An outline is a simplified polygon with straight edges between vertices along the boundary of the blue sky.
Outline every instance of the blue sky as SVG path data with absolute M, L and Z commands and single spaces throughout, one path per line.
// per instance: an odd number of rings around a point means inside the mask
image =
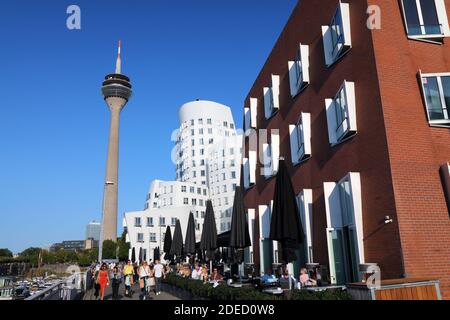
M 100 220 L 109 122 L 109 112 L 100 94 L 100 86 L 104 76 L 114 71 L 117 41 L 122 38 L 122 71 L 133 79 L 134 95 L 121 116 L 119 213 L 142 209 L 150 181 L 155 178 L 173 180 L 175 171 L 171 158 L 171 132 L 178 127 L 178 108 L 184 103 L 198 98 L 216 101 L 231 106 L 237 124 L 241 124 L 243 101 L 281 32 L 297 0 L 245 0 L 213 1 L 209 0 L 179 1 L 154 0 L 148 1 L 85 0 L 63 1 L 46 0 L 34 1 L 15 0 L 2 3 L 0 14 L 0 93 L 0 247 L 6 247 L 18 252 L 30 246 L 43 246 L 63 240 L 83 239 L 86 224 L 93 219 Z M 66 29 L 66 9 L 71 3 L 81 7 L 81 30 Z

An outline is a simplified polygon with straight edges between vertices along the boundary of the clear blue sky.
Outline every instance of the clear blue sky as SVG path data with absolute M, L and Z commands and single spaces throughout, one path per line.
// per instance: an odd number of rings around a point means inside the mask
M 216 101 L 231 106 L 237 124 L 241 124 L 243 101 L 276 41 L 297 1 L 293 0 L 244 0 L 215 1 L 207 0 L 181 1 L 153 0 L 149 1 L 83 0 L 68 1 L 40 0 L 2 1 L 0 16 L 0 246 L 18 252 L 30 246 L 45 246 L 58 241 L 84 239 L 85 225 L 93 219 L 100 220 L 109 124 L 109 112 L 100 94 L 100 87 L 104 76 L 114 70 L 117 40 L 122 39 L 123 72 L 132 78 L 134 95 L 121 117 L 119 217 L 124 211 L 142 210 L 150 181 L 155 178 L 173 180 L 175 169 L 171 161 L 171 133 L 178 125 L 178 108 L 184 103 L 198 98 Z M 71 4 L 80 5 L 82 13 L 82 31 L 69 31 L 66 27 L 66 9 Z

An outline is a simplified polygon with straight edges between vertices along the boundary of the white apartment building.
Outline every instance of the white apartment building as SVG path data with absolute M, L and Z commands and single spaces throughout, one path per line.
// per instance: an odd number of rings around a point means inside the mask
M 184 238 L 186 234 L 189 213 L 193 211 L 196 222 L 196 239 L 200 241 L 207 200 L 211 199 L 214 207 L 218 233 L 227 232 L 231 227 L 232 209 L 235 189 L 240 180 L 240 172 L 243 136 L 237 133 L 230 108 L 224 105 L 209 101 L 195 101 L 183 105 L 179 111 L 180 127 L 174 135 L 176 144 L 172 156 L 173 160 L 176 165 L 176 180 L 171 182 L 156 180 L 152 182 L 143 211 L 125 213 L 122 225 L 128 229 L 127 239 L 135 250 L 137 256 L 141 247 L 146 254 L 147 260 L 153 259 L 153 251 L 155 247 L 163 248 L 166 227 L 171 226 L 173 235 L 176 219 L 180 220 Z

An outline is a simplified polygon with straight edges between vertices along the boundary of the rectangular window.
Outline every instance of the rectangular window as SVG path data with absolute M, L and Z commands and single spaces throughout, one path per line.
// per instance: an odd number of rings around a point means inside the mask
M 135 219 L 135 227 L 141 227 L 141 218 L 137 217 Z
M 212 124 L 212 119 L 207 119 L 207 124 L 210 125 Z
M 156 233 L 150 233 L 149 236 L 150 242 L 155 243 L 157 242 L 156 237 Z
M 434 40 L 442 41 L 443 37 L 449 36 L 449 27 L 444 0 L 401 0 L 406 29 L 408 37 L 415 39 Z
M 177 218 L 171 218 L 171 224 L 172 226 L 176 226 L 177 220 Z
M 151 227 L 155 226 L 153 224 L 153 219 L 152 217 L 148 217 L 147 220 L 147 227 Z
M 183 193 L 187 192 L 187 187 L 186 186 L 182 186 L 181 189 L 181 190 Z
M 309 82 L 309 46 L 300 44 L 295 61 L 289 61 L 288 63 L 290 84 L 291 96 L 294 97 L 299 93 L 306 87 Z
M 333 99 L 326 99 L 325 102 L 327 118 L 329 138 L 329 141 L 332 146 L 337 144 L 343 141 L 347 138 L 356 134 L 357 133 L 356 114 L 355 91 L 355 87 L 353 82 L 344 81 L 344 83 L 341 87 L 336 95 Z
M 183 203 L 185 204 L 183 205 L 188 205 L 189 203 L 189 199 L 188 198 L 184 198 Z
M 326 64 L 328 67 L 335 63 L 340 58 L 351 48 L 350 16 L 349 4 L 339 2 L 339 5 L 334 15 L 330 24 L 326 26 L 322 26 L 322 30 L 324 50 Z
M 312 156 L 311 155 L 311 122 L 309 113 L 302 113 L 296 125 L 290 125 L 290 132 L 291 152 L 292 162 L 294 165 L 298 164 Z
M 364 263 L 364 251 L 363 240 L 361 190 L 360 173 L 350 173 L 338 182 L 324 182 L 324 188 L 325 204 L 327 220 L 328 246 L 330 266 L 330 271 L 332 283 L 337 284 L 360 281 L 359 264 Z
M 279 95 L 280 77 L 277 75 L 272 75 L 271 78 L 271 85 L 272 86 L 263 88 L 265 116 L 267 120 L 268 119 L 272 117 L 275 112 L 279 109 Z
M 449 115 L 450 105 L 450 73 L 446 74 L 421 74 L 423 94 L 425 99 L 428 118 L 430 124 L 448 126 L 450 126 L 450 119 Z
M 161 227 L 165 227 L 166 226 L 165 217 L 160 217 L 159 221 L 161 222 L 159 223 Z
M 142 233 L 137 233 L 137 242 L 139 243 L 143 243 L 144 241 L 144 234 Z
M 198 123 L 199 125 L 203 125 L 203 119 L 198 119 Z

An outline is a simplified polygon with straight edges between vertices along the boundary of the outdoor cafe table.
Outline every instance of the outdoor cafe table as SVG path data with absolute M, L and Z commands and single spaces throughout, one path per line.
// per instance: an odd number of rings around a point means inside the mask
M 318 287 L 320 286 L 316 286 L 312 287 L 306 287 L 305 289 L 311 292 L 320 292 L 328 290 L 342 290 L 346 288 L 345 286 L 326 286 Z
M 261 292 L 274 295 L 282 295 L 284 292 L 284 290 L 280 288 L 267 288 L 269 289 L 265 289 Z

